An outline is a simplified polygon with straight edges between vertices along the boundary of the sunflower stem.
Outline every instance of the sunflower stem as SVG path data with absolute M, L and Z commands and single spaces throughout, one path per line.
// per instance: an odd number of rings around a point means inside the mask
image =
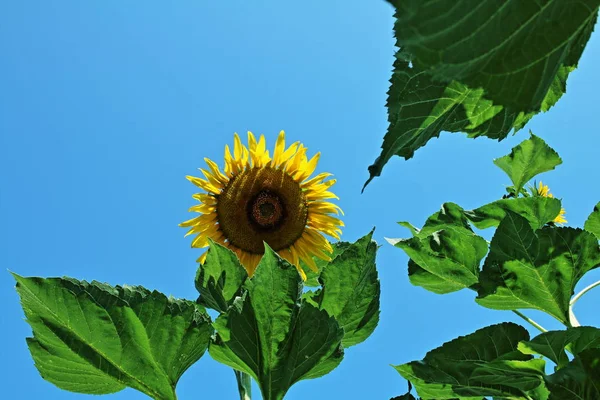
M 575 327 L 580 326 L 580 324 L 575 315 L 573 311 L 573 308 L 576 302 L 586 293 L 595 287 L 600 285 L 600 280 L 591 284 L 583 289 L 577 294 L 576 294 L 570 302 L 569 307 L 569 319 L 572 326 Z
M 246 373 L 240 371 L 234 370 L 235 375 L 238 386 L 239 396 L 240 394 L 240 400 L 251 400 L 251 376 Z
M 517 310 L 512 310 L 514 313 L 529 323 L 540 331 L 543 332 L 547 332 L 547 329 L 546 329 L 533 320 Z

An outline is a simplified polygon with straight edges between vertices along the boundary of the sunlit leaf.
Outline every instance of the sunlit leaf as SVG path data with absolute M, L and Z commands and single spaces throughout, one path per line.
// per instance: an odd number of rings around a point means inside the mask
M 314 301 L 336 319 L 345 332 L 342 343 L 345 348 L 359 343 L 367 339 L 375 329 L 379 321 L 380 293 L 380 285 L 375 263 L 377 244 L 372 241 L 373 231 L 349 246 L 328 264 L 324 268 L 320 278 L 322 289 L 315 294 Z
M 550 222 L 559 214 L 561 207 L 561 201 L 555 198 L 537 196 L 533 197 L 526 197 L 510 198 L 498 200 L 473 210 L 463 212 L 475 226 L 480 229 L 484 229 L 498 226 L 506 214 L 507 209 L 508 210 L 520 215 L 528 220 L 533 229 L 538 229 Z
M 215 323 L 218 334 L 209 349 L 211 356 L 218 361 L 251 375 L 257 382 L 265 399 L 272 400 L 281 399 L 292 385 L 302 379 L 317 377 L 329 372 L 338 365 L 343 356 L 340 346 L 344 332 L 335 319 L 313 305 L 305 301 L 300 301 L 302 290 L 302 281 L 295 268 L 266 246 L 266 251 L 253 277 L 245 283 L 247 291 L 243 298 L 237 298 L 227 312 L 221 315 Z
M 559 368 L 563 367 L 570 361 L 565 351 L 566 347 L 570 345 L 569 350 L 572 354 L 576 355 L 584 351 L 589 348 L 600 348 L 600 329 L 588 326 L 572 328 L 561 331 L 550 331 L 542 333 L 534 338 L 530 341 L 524 341 L 519 344 L 519 350 L 524 353 L 529 354 L 539 354 L 544 356 L 556 363 Z
M 526 183 L 539 174 L 548 171 L 552 170 L 558 165 L 562 163 L 562 161 L 558 154 L 540 138 L 532 134 L 530 139 L 523 141 L 512 149 L 510 154 L 494 160 L 494 164 L 501 168 L 510 178 L 515 189 L 515 193 L 519 193 Z
M 487 242 L 472 231 L 462 209 L 454 203 L 445 203 L 440 211 L 429 217 L 423 227 L 416 235 L 408 239 L 389 239 L 390 243 L 404 251 L 412 261 L 409 265 L 409 276 L 412 283 L 423 287 L 436 293 L 446 293 L 470 287 L 478 282 L 479 266 L 488 250 Z
M 576 284 L 586 272 L 600 265 L 600 250 L 597 239 L 591 234 L 580 229 L 565 227 L 554 227 L 548 226 L 534 232 L 526 219 L 508 210 L 506 216 L 499 225 L 491 242 L 489 254 L 485 261 L 480 278 L 479 294 L 476 300 L 479 304 L 490 308 L 511 310 L 525 308 L 539 309 L 553 316 L 563 323 L 568 324 L 569 318 L 568 312 L 569 302 Z
M 593 29 L 600 1 L 596 0 L 580 0 L 570 1 L 542 0 L 533 2 L 514 0 L 500 2 L 493 0 L 390 0 L 395 7 L 397 20 L 395 27 L 398 45 L 411 54 L 416 62 L 424 66 L 436 81 L 446 82 L 459 81 L 471 88 L 483 88 L 488 99 L 499 105 L 509 106 L 518 111 L 539 111 L 550 90 L 552 97 L 559 97 L 564 91 L 566 76 L 562 79 L 562 84 L 553 86 L 558 76 L 577 66 L 580 57 Z
M 585 222 L 584 229 L 592 233 L 600 240 L 600 201 L 595 206 L 593 211 Z
M 575 68 L 595 25 L 599 0 L 579 0 L 572 3 L 547 0 L 534 3 L 512 0 L 500 4 L 493 0 L 389 0 L 396 8 L 394 29 L 398 51 L 394 63 L 387 103 L 389 126 L 383 142 L 381 154 L 369 168 L 370 176 L 365 186 L 375 177 L 380 175 L 383 168 L 392 156 L 397 155 L 409 159 L 415 151 L 442 132 L 465 132 L 471 137 L 484 136 L 502 141 L 511 131 L 519 131 L 537 112 L 549 110 L 565 92 L 567 78 Z
M 469 335 L 455 339 L 427 353 L 423 360 L 410 362 L 402 365 L 395 366 L 397 371 L 414 385 L 421 398 L 441 400 L 454 398 L 480 400 L 482 396 L 508 397 L 521 396 L 543 385 L 544 360 L 534 360 L 531 356 L 520 353 L 517 349 L 518 342 L 529 339 L 529 335 L 524 328 L 512 323 L 503 323 L 481 329 Z
M 205 306 L 216 310 L 221 313 L 225 312 L 237 296 L 241 295 L 241 288 L 247 277 L 246 271 L 240 263 L 236 254 L 229 249 L 211 240 L 207 256 L 204 264 L 199 266 L 195 281 L 196 288 L 200 292 L 199 303 Z
M 320 285 L 319 278 L 323 269 L 329 262 L 321 259 L 317 257 L 312 257 L 316 264 L 319 271 L 314 271 L 309 267 L 305 263 L 301 262 L 302 267 L 307 277 L 306 281 L 304 281 L 304 287 L 319 287 Z M 351 244 L 347 242 L 337 242 L 335 243 L 331 243 L 333 250 L 331 257 L 333 259 L 343 252 Z
M 89 283 L 72 279 L 58 279 L 26 278 L 13 274 L 17 282 L 17 288 L 27 319 L 33 330 L 33 337 L 27 340 L 33 359 L 42 377 L 62 389 L 80 393 L 97 394 L 113 393 L 128 387 L 136 389 L 155 399 L 176 399 L 175 387 L 182 374 L 203 355 L 208 345 L 212 330 L 209 317 L 194 302 L 171 299 L 156 291 L 152 292 L 140 287 L 118 286 L 114 287 L 96 282 Z

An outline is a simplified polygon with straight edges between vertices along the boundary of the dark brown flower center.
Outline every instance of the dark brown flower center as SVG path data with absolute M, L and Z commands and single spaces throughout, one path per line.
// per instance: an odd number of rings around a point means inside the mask
M 277 229 L 284 220 L 285 216 L 285 209 L 278 194 L 269 190 L 261 190 L 248 204 L 248 217 L 258 230 L 267 231 Z
M 298 182 L 284 171 L 268 167 L 248 169 L 233 177 L 217 198 L 217 210 L 219 226 L 227 241 L 236 247 L 249 253 L 264 254 L 264 241 L 276 251 L 287 248 L 295 242 L 304 232 L 308 216 L 308 208 L 305 196 Z

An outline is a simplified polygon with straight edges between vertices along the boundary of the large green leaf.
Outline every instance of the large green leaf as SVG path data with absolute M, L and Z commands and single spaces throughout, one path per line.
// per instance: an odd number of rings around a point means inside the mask
M 585 400 L 600 399 L 600 348 L 591 348 L 581 352 L 565 367 L 559 370 L 546 378 L 547 385 L 551 392 L 549 400 Z
M 527 182 L 537 175 L 544 172 L 552 170 L 558 165 L 562 163 L 562 161 L 558 154 L 540 138 L 532 134 L 530 138 L 522 142 L 511 150 L 511 153 L 507 155 L 494 160 L 494 164 L 501 168 L 509 177 L 513 184 L 515 194 L 518 194 Z
M 569 325 L 569 302 L 576 284 L 586 272 L 600 265 L 600 250 L 597 239 L 590 233 L 582 230 L 568 227 L 561 228 L 548 226 L 534 232 L 526 219 L 508 210 L 506 216 L 499 225 L 491 242 L 489 255 L 486 259 L 480 278 L 479 294 L 476 300 L 480 304 L 488 308 L 510 310 L 525 308 L 537 309 L 552 315 L 564 324 Z
M 546 0 L 539 2 L 507 1 L 501 4 L 494 0 L 389 0 L 396 8 L 394 29 L 398 50 L 394 63 L 387 103 L 389 126 L 383 142 L 381 154 L 369 168 L 370 176 L 366 186 L 375 176 L 379 176 L 384 166 L 394 154 L 410 159 L 414 152 L 443 131 L 467 133 L 471 137 L 485 136 L 502 141 L 512 130 L 519 131 L 537 112 L 549 110 L 565 92 L 568 75 L 574 70 L 594 27 L 599 0 L 584 0 L 569 2 Z
M 243 298 L 237 298 L 227 312 L 221 315 L 215 323 L 218 334 L 208 351 L 215 360 L 251 375 L 258 383 L 264 399 L 270 400 L 281 399 L 292 385 L 302 379 L 312 378 L 326 374 L 338 365 L 344 355 L 339 349 L 344 332 L 335 319 L 308 302 L 300 301 L 302 290 L 301 279 L 295 268 L 266 246 L 265 253 L 253 277 L 245 282 L 246 292 Z
M 576 355 L 590 348 L 600 348 L 600 328 L 587 327 L 578 327 L 560 331 L 551 331 L 545 332 L 537 336 L 530 341 L 524 341 L 519 344 L 519 350 L 524 353 L 529 354 L 539 354 L 551 359 L 559 368 L 563 367 L 570 361 L 565 351 L 566 348 L 569 344 L 569 350 L 572 354 Z
M 537 229 L 554 220 L 561 210 L 561 201 L 555 198 L 536 196 L 532 197 L 526 197 L 510 198 L 498 200 L 473 210 L 463 212 L 475 226 L 480 229 L 485 229 L 491 227 L 497 227 L 502 220 L 506 215 L 507 210 L 518 214 L 527 219 L 533 229 Z
M 384 166 L 392 156 L 397 155 L 409 160 L 417 149 L 425 145 L 431 139 L 439 136 L 442 131 L 455 132 L 465 132 L 471 137 L 486 136 L 493 139 L 503 139 L 514 129 L 519 131 L 532 116 L 514 112 L 502 107 L 497 106 L 485 99 L 483 89 L 471 89 L 457 81 L 446 83 L 434 80 L 425 69 L 410 60 L 411 56 L 401 49 L 396 55 L 387 102 L 389 127 L 383 141 L 381 154 L 369 168 L 370 176 L 365 186 L 375 177 L 380 175 Z
M 514 0 L 499 1 L 493 0 L 390 0 L 395 5 L 397 21 L 395 27 L 399 47 L 404 49 L 431 74 L 434 80 L 444 82 L 459 81 L 471 88 L 483 88 L 487 98 L 496 104 L 512 108 L 518 111 L 539 111 L 549 92 L 560 90 L 554 97 L 564 92 L 566 75 L 559 86 L 554 83 L 558 75 L 564 75 L 576 66 L 593 29 L 600 0 L 577 0 L 569 1 L 547 0 L 530 1 Z
M 584 229 L 592 233 L 600 240 L 600 201 L 595 206 L 593 211 L 585 222 Z
M 75 392 L 93 394 L 104 394 L 117 392 L 128 386 L 138 390 L 155 399 L 176 399 L 175 387 L 182 374 L 204 354 L 212 332 L 209 316 L 193 302 L 168 298 L 159 292 L 152 292 L 140 287 L 119 286 L 113 287 L 95 282 L 89 283 L 72 279 L 58 279 L 26 278 L 13 274 L 17 282 L 17 288 L 27 319 L 33 330 L 33 337 L 27 340 L 34 361 L 43 378 L 63 389 Z
M 409 275 L 412 283 L 423 287 L 436 293 L 447 293 L 465 288 L 469 288 L 478 282 L 479 266 L 488 250 L 487 242 L 481 237 L 473 233 L 462 209 L 454 203 L 445 203 L 440 211 L 429 217 L 422 229 L 409 239 L 390 239 L 389 242 L 395 246 L 404 250 L 412 261 L 409 265 Z
M 503 323 L 481 329 L 469 335 L 455 339 L 427 353 L 423 360 L 395 366 L 397 371 L 414 385 L 421 398 L 439 400 L 456 398 L 481 400 L 481 396 L 510 397 L 523 396 L 543 385 L 544 361 L 521 353 L 517 349 L 518 342 L 529 339 L 529 335 L 524 328 L 512 323 Z
M 222 245 L 216 243 L 211 240 L 205 263 L 199 266 L 195 281 L 196 288 L 200 292 L 199 303 L 205 306 L 216 310 L 223 314 L 233 302 L 235 298 L 241 294 L 241 289 L 244 282 L 247 278 L 247 273 L 240 263 L 236 254 Z
M 326 310 L 329 315 L 333 316 L 344 329 L 343 347 L 348 347 L 359 343 L 367 339 L 373 332 L 379 322 L 380 290 L 380 284 L 375 263 L 377 244 L 372 241 L 373 231 L 349 246 L 329 263 L 325 267 L 320 277 L 322 287 L 313 298 L 320 308 Z

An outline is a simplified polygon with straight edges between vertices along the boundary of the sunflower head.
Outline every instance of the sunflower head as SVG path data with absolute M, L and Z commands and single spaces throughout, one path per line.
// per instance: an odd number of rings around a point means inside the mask
M 204 191 L 193 196 L 200 203 L 189 210 L 201 214 L 179 225 L 190 228 L 187 235 L 195 235 L 191 247 L 206 248 L 210 239 L 231 249 L 236 253 L 251 277 L 264 252 L 264 242 L 296 267 L 305 280 L 305 274 L 300 265 L 301 260 L 312 269 L 317 270 L 313 257 L 329 260 L 333 248 L 323 234 L 339 239 L 343 223 L 331 214 L 339 215 L 342 211 L 338 206 L 326 200 L 338 198 L 328 190 L 336 181 L 326 179 L 332 174 L 322 173 L 310 178 L 316 168 L 319 158 L 319 152 L 308 160 L 306 147 L 297 142 L 285 148 L 285 133 L 281 130 L 271 157 L 263 134 L 258 141 L 252 133 L 248 131 L 248 146 L 243 145 L 238 134 L 234 135 L 233 153 L 226 144 L 223 171 L 210 159 L 205 158 L 208 168 L 202 170 L 203 178 L 187 176 L 190 181 Z M 206 251 L 197 261 L 204 263 Z
M 550 190 L 548 185 L 544 185 L 540 180 L 539 186 L 534 186 L 532 192 L 534 196 L 538 196 L 552 198 L 554 197 Z M 567 223 L 565 216 L 566 213 L 564 208 L 561 208 L 560 213 L 554 218 L 553 222 L 557 224 L 563 225 Z

